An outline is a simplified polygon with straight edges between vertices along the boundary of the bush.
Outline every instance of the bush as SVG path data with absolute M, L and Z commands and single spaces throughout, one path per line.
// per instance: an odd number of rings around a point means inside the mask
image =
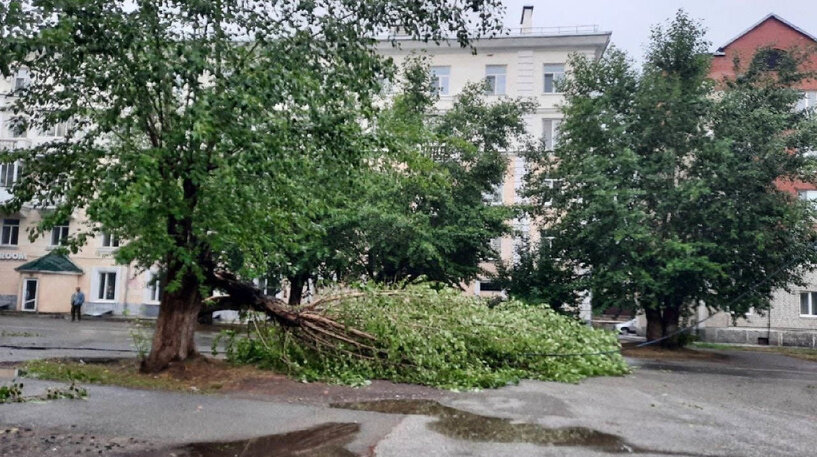
M 617 336 L 610 332 L 589 328 L 574 319 L 557 313 L 546 307 L 535 307 L 512 300 L 490 308 L 480 299 L 466 296 L 454 289 L 435 290 L 427 285 L 411 286 L 397 295 L 386 295 L 373 291 L 365 296 L 340 300 L 325 311 L 325 316 L 376 336 L 380 353 L 375 357 L 364 359 L 346 352 L 350 347 L 318 350 L 305 344 L 294 335 L 275 326 L 257 326 L 247 337 L 227 332 L 227 359 L 237 363 L 248 363 L 288 373 L 303 380 L 361 384 L 370 379 L 384 379 L 454 389 L 497 387 L 516 383 L 521 379 L 531 379 L 575 382 L 589 376 L 625 374 L 629 369 L 621 356 Z

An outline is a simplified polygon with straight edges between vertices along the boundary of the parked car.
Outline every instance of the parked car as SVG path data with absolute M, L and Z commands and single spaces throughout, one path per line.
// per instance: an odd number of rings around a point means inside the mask
M 636 334 L 639 327 L 638 324 L 638 319 L 637 317 L 628 321 L 619 323 L 615 325 L 615 328 L 618 333 L 623 335 L 632 334 Z

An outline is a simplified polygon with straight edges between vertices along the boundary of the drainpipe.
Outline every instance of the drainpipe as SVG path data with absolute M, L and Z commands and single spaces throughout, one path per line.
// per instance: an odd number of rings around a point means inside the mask
M 124 292 L 124 301 L 123 299 L 124 304 L 123 311 L 128 310 L 128 314 L 130 314 L 128 306 L 128 294 L 130 278 L 129 272 L 130 274 L 130 265 L 129 263 L 126 267 L 125 283 Z
M 771 337 L 770 339 L 771 331 L 771 313 L 773 306 L 770 306 L 770 307 L 767 314 L 767 344 L 771 346 Z

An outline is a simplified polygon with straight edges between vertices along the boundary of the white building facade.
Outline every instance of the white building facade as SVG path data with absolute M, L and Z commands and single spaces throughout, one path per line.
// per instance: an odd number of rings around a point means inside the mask
M 563 116 L 559 108 L 565 99 L 557 90 L 557 82 L 569 74 L 568 59 L 573 54 L 583 55 L 591 59 L 599 59 L 609 45 L 611 32 L 600 31 L 597 26 L 582 26 L 535 28 L 531 26 L 533 7 L 524 7 L 520 28 L 503 37 L 473 42 L 476 54 L 469 48 L 462 48 L 455 44 L 436 45 L 398 38 L 399 47 L 392 46 L 391 41 L 383 41 L 378 49 L 383 55 L 393 58 L 398 67 L 409 55 L 422 52 L 428 56 L 439 94 L 437 109 L 444 111 L 451 108 L 454 98 L 469 83 L 486 81 L 489 88 L 485 98 L 520 97 L 534 99 L 538 106 L 535 112 L 526 118 L 528 134 L 543 139 L 550 148 L 558 141 L 558 128 Z M 525 159 L 513 151 L 508 151 L 509 166 L 504 184 L 495 196 L 497 203 L 512 204 L 521 202 L 520 192 L 526 168 Z M 516 244 L 521 236 L 529 236 L 532 241 L 537 241 L 538 232 L 528 219 L 512 221 L 518 236 L 494 240 L 491 245 L 499 254 L 500 259 L 506 262 L 513 259 Z M 466 286 L 467 293 L 478 295 L 496 294 L 500 292 L 489 280 L 479 280 Z M 589 317 L 589 299 L 582 308 Z M 493 266 L 484 265 L 489 272 Z

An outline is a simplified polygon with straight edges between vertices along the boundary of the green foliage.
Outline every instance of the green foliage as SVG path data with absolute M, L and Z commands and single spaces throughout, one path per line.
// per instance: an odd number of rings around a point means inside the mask
M 814 207 L 779 189 L 776 184 L 789 179 L 815 183 L 815 159 L 804 153 L 817 145 L 815 117 L 793 108 L 800 95 L 791 85 L 806 76 L 791 65 L 777 66 L 773 75 L 758 66 L 770 60 L 764 54 L 734 80 L 721 82 L 722 92 L 708 76 L 710 58 L 703 28 L 681 11 L 667 27 L 655 27 L 642 73 L 621 51 L 613 49 L 597 62 L 577 55 L 571 59 L 571 77 L 565 82 L 565 117 L 560 128 L 560 141 L 552 155 L 530 154 L 538 166 L 527 182 L 534 209 L 546 221 L 545 235 L 554 236 L 554 255 L 576 274 L 574 290 L 591 290 L 594 308 L 644 309 L 648 320 L 648 336 L 652 338 L 671 333 L 700 302 L 713 310 L 730 310 L 741 316 L 751 308 L 768 309 L 772 291 L 799 281 L 817 261 L 817 252 L 810 246 L 816 235 Z M 562 185 L 556 190 L 544 178 L 558 178 Z
M 87 389 L 76 385 L 73 379 L 68 387 L 63 388 L 59 387 L 48 387 L 45 394 L 36 396 L 23 396 L 24 383 L 13 382 L 9 385 L 0 385 L 0 404 L 5 403 L 20 403 L 30 401 L 57 400 L 58 399 L 84 399 L 88 397 Z
M 372 119 L 381 79 L 391 73 L 391 62 L 376 52 L 374 36 L 386 36 L 398 25 L 425 42 L 451 37 L 464 47 L 476 36 L 495 36 L 501 31 L 500 0 L 456 0 L 451 2 L 368 0 L 314 0 L 293 2 L 276 0 L 156 1 L 113 2 L 100 0 L 13 1 L 0 3 L 0 73 L 7 77 L 24 68 L 32 75 L 30 86 L 16 93 L 7 109 L 24 125 L 45 131 L 59 123 L 71 121 L 66 137 L 24 148 L 0 151 L 0 163 L 22 161 L 24 173 L 11 189 L 12 198 L 0 206 L 0 213 L 15 213 L 24 205 L 49 209 L 29 235 L 34 238 L 81 210 L 91 222 L 70 235 L 67 245 L 74 252 L 102 231 L 127 241 L 116 253 L 117 261 L 162 269 L 163 310 L 160 322 L 181 312 L 179 302 L 196 303 L 186 310 L 195 313 L 200 297 L 213 282 L 214 270 L 236 266 L 247 277 L 261 276 L 282 262 L 280 252 L 292 251 L 301 241 L 296 234 L 318 229 L 312 216 L 325 210 L 325 199 L 312 199 L 316 189 L 339 187 L 372 144 L 362 127 Z
M 625 374 L 628 369 L 619 352 L 620 347 L 616 335 L 610 332 L 593 329 L 546 308 L 535 307 L 513 300 L 491 307 L 479 299 L 465 296 L 457 289 L 434 290 L 429 284 L 410 286 L 397 295 L 380 294 L 375 290 L 361 298 L 344 299 L 326 310 L 326 316 L 376 336 L 380 355 L 370 359 L 355 357 L 343 352 L 345 348 L 320 347 L 316 349 L 302 344 L 291 334 L 276 327 L 263 328 L 248 338 L 232 334 L 227 342 L 228 360 L 240 363 L 250 363 L 285 372 L 307 381 L 322 380 L 358 385 L 372 379 L 384 379 L 456 389 L 498 387 L 515 383 L 522 379 L 533 379 L 575 382 L 589 376 Z
M 149 324 L 142 320 L 137 319 L 132 322 L 128 331 L 132 341 L 132 344 L 137 353 L 137 359 L 144 360 L 147 355 L 150 351 L 152 344 L 152 336 L 153 330 Z
M 494 282 L 512 297 L 526 303 L 535 304 L 544 304 L 559 312 L 574 315 L 578 313 L 578 305 L 582 297 L 580 292 L 574 288 L 575 272 L 565 268 L 559 259 L 554 258 L 552 249 L 548 240 L 543 240 L 541 245 L 532 243 L 526 238 L 516 247 L 516 257 L 511 263 L 498 263 Z
M 508 161 L 501 152 L 526 141 L 524 116 L 534 110 L 534 104 L 528 100 L 514 99 L 486 102 L 479 86 L 469 86 L 454 98 L 452 109 L 440 114 L 434 112 L 433 105 L 437 98 L 432 86 L 427 58 L 421 55 L 408 58 L 399 79 L 401 88 L 375 117 L 370 133 L 376 141 L 355 169 L 345 171 L 344 182 L 328 175 L 315 190 L 310 200 L 323 202 L 323 210 L 313 213 L 309 225 L 294 233 L 298 241 L 290 246 L 272 272 L 287 278 L 299 290 L 306 279 L 327 278 L 359 280 L 363 278 L 383 283 L 409 281 L 422 277 L 447 284 L 456 284 L 473 279 L 480 271 L 479 264 L 495 257 L 488 242 L 509 232 L 506 223 L 514 210 L 487 202 L 485 197 L 503 182 Z
M 22 395 L 23 383 L 13 382 L 9 385 L 0 385 L 0 403 L 19 403 L 25 401 L 24 397 Z
M 72 381 L 68 387 L 64 388 L 48 388 L 44 398 L 49 400 L 64 399 L 84 399 L 88 397 L 87 389 L 76 385 L 76 383 Z

